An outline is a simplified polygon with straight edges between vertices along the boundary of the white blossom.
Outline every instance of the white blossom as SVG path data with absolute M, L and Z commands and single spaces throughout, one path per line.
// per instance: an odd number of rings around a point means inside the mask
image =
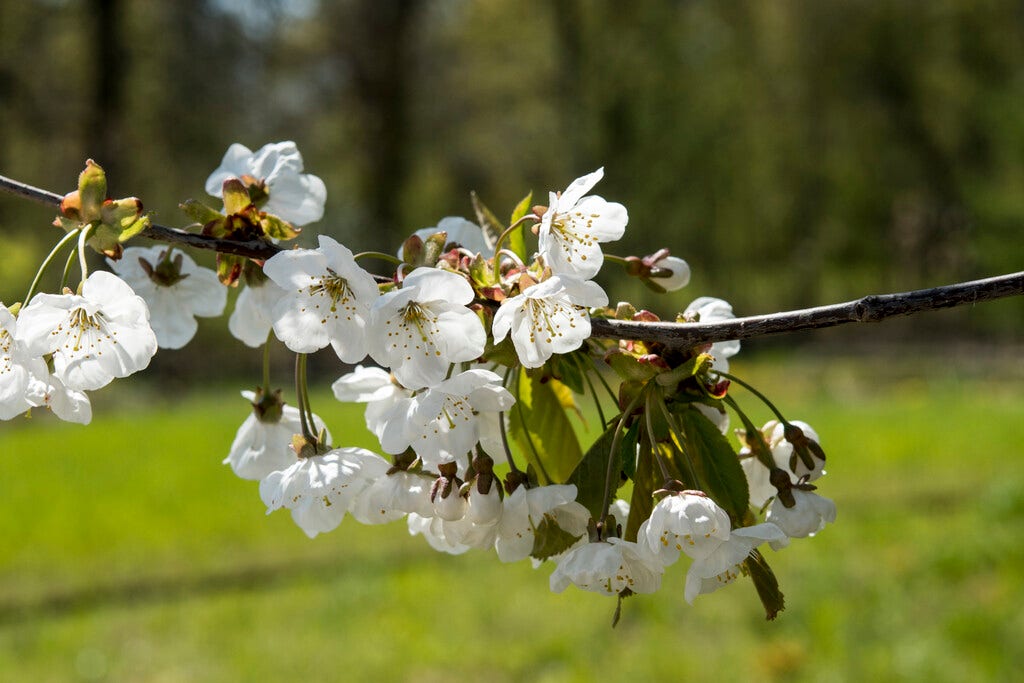
M 332 530 L 340 524 L 355 499 L 376 479 L 384 475 L 389 467 L 388 463 L 378 455 L 361 448 L 338 448 L 325 454 L 300 459 L 284 470 L 272 472 L 260 482 L 259 493 L 269 513 L 281 508 L 290 509 L 294 521 L 310 538 Z
M 412 233 L 424 240 L 439 232 L 446 232 L 446 245 L 455 243 L 471 252 L 480 254 L 486 258 L 493 256 L 494 252 L 493 244 L 489 243 L 480 226 L 461 217 L 449 216 L 440 220 L 437 226 L 424 228 Z M 404 245 L 398 251 L 399 258 L 405 259 Z
M 264 264 L 264 273 L 286 292 L 274 305 L 272 316 L 274 333 L 290 349 L 298 353 L 311 353 L 330 344 L 342 361 L 357 362 L 366 356 L 368 343 L 366 329 L 371 304 L 378 298 L 379 290 L 371 275 L 357 265 L 350 250 L 328 236 L 319 235 L 319 249 L 294 249 L 277 253 Z
M 258 348 L 266 342 L 273 323 L 272 312 L 278 301 L 285 295 L 285 291 L 271 280 L 267 279 L 258 284 L 251 282 L 241 290 L 235 302 L 235 306 L 228 322 L 228 329 L 233 336 L 251 348 Z
M 635 543 L 614 537 L 605 541 L 582 544 L 566 552 L 559 560 L 549 580 L 551 591 L 559 593 L 572 584 L 583 590 L 600 593 L 608 596 L 619 595 L 625 588 L 635 593 L 653 593 L 659 588 L 664 567 Z
M 0 420 L 8 420 L 24 413 L 36 404 L 28 401 L 27 394 L 32 374 L 30 366 L 33 360 L 22 342 L 16 339 L 17 321 L 4 304 L 0 303 Z M 42 360 L 36 359 L 37 364 L 42 364 Z
M 697 319 L 701 322 L 720 322 L 735 319 L 731 305 L 724 300 L 711 297 L 700 297 L 689 304 L 683 313 L 685 319 Z M 728 358 L 737 354 L 740 349 L 740 342 L 735 340 L 716 342 L 712 344 L 709 352 L 714 358 L 713 368 L 721 372 L 728 372 L 729 368 Z
M 657 277 L 650 280 L 659 285 L 668 292 L 675 291 L 683 288 L 688 285 L 691 277 L 691 271 L 687 262 L 680 258 L 672 256 L 666 256 L 653 263 L 654 267 L 672 273 L 667 277 Z
M 188 254 L 181 251 L 172 252 L 167 246 L 155 246 L 150 248 L 130 247 L 124 250 L 122 258 L 117 261 L 107 260 L 108 264 L 147 304 L 150 314 L 150 322 L 160 348 L 177 349 L 184 347 L 194 336 L 198 328 L 196 317 L 214 317 L 222 314 L 226 303 L 227 289 L 219 281 L 214 270 L 200 267 Z
M 284 470 L 296 462 L 296 455 L 291 446 L 293 436 L 301 432 L 301 418 L 297 408 L 285 404 L 278 419 L 273 419 L 274 415 L 265 415 L 261 418 L 256 411 L 252 411 L 237 431 L 228 455 L 222 462 L 230 465 L 235 474 L 243 479 L 260 480 L 275 471 Z M 320 417 L 313 414 L 315 431 L 325 430 L 326 437 L 330 441 L 330 435 Z M 242 391 L 241 395 L 251 404 L 258 399 L 252 391 Z
M 543 214 L 539 228 L 539 251 L 547 265 L 557 274 L 571 274 L 583 279 L 590 279 L 597 274 L 603 263 L 603 253 L 598 244 L 622 238 L 628 219 L 627 211 L 621 204 L 608 202 L 599 196 L 584 196 L 603 176 L 603 167 L 590 174 L 577 178 L 562 194 L 550 193 L 548 210 Z
M 814 457 L 814 468 L 808 468 L 800 457 L 794 457 L 794 447 L 785 437 L 785 426 L 776 420 L 770 420 L 762 427 L 761 432 L 771 452 L 775 466 L 787 472 L 790 476 L 790 481 L 795 484 L 801 478 L 806 476 L 808 481 L 815 481 L 826 473 L 824 469 L 825 461 Z M 763 507 L 767 501 L 778 493 L 770 481 L 770 470 L 754 457 L 741 459 L 741 465 L 747 477 L 751 504 L 757 508 Z M 805 436 L 820 443 L 818 433 L 808 424 L 802 421 L 795 420 L 790 423 L 800 428 Z M 751 452 L 748 447 L 744 447 L 740 455 Z
M 644 542 L 653 554 L 666 566 L 674 563 L 678 558 L 680 551 L 695 559 L 706 557 L 721 543 L 729 538 L 731 523 L 727 513 L 712 499 L 702 494 L 685 492 L 665 497 L 654 506 L 650 518 L 642 523 L 638 532 L 638 541 Z
M 457 462 L 461 471 L 465 471 L 468 461 L 467 454 L 479 441 L 481 430 L 480 414 L 505 412 L 516 400 L 501 384 L 501 378 L 493 372 L 476 369 L 461 373 L 411 397 L 399 399 L 383 419 L 384 425 L 380 434 L 381 447 L 388 453 L 399 454 L 411 446 L 428 468 L 435 468 L 443 462 Z
M 429 495 L 432 480 L 424 475 L 403 470 L 399 470 L 385 476 L 377 478 L 368 488 L 359 495 L 353 504 L 350 513 L 362 524 L 382 524 L 398 519 L 409 513 L 416 513 L 426 518 L 433 517 L 433 507 Z
M 736 579 L 741 573 L 740 565 L 758 545 L 766 541 L 774 542 L 785 539 L 783 532 L 775 524 L 765 523 L 732 530 L 728 539 L 721 542 L 707 555 L 699 559 L 695 559 L 688 570 L 684 592 L 685 599 L 691 604 L 698 595 L 712 592 Z
M 587 307 L 607 306 L 608 296 L 597 283 L 567 275 L 556 275 L 528 287 L 520 294 L 503 301 L 493 320 L 492 331 L 496 344 L 510 334 L 519 360 L 527 368 L 541 367 L 554 353 L 564 354 L 579 348 L 592 332 Z
M 831 500 L 815 493 L 793 488 L 791 491 L 795 504 L 792 508 L 787 508 L 778 497 L 774 500 L 765 518 L 782 530 L 786 538 L 775 540 L 770 544 L 775 551 L 786 546 L 789 538 L 798 538 L 811 537 L 822 530 L 826 524 L 834 522 L 837 514 L 835 503 Z
M 442 381 L 447 373 L 449 364 L 475 360 L 483 353 L 487 335 L 477 314 L 466 306 L 475 298 L 472 288 L 464 277 L 453 272 L 435 268 L 421 267 L 405 277 L 401 288 L 381 295 L 372 308 L 370 334 L 374 342 L 369 350 L 374 360 L 389 368 L 402 385 L 412 390 L 434 385 Z
M 83 391 L 71 390 L 64 386 L 62 382 L 47 371 L 45 364 L 41 359 L 34 359 L 27 395 L 28 401 L 34 406 L 44 406 L 60 419 L 69 422 L 81 424 L 90 424 L 92 415 L 90 399 Z
M 52 355 L 55 375 L 69 390 L 84 391 L 101 388 L 114 379 L 125 377 L 145 368 L 157 350 L 157 339 L 149 323 L 149 313 L 145 302 L 121 279 L 110 273 L 100 271 L 91 273 L 82 286 L 82 294 L 37 294 L 19 314 L 16 337 L 24 343 L 30 356 Z
M 262 181 L 269 196 L 265 205 L 260 209 L 299 226 L 317 221 L 322 218 L 326 199 L 326 188 L 320 177 L 303 173 L 303 159 L 293 141 L 267 144 L 255 152 L 236 142 L 230 146 L 222 159 L 221 164 L 206 180 L 206 192 L 212 196 L 221 197 L 224 182 L 231 178 L 244 179 L 247 175 L 256 181 Z
M 367 429 L 380 439 L 386 424 L 387 415 L 401 399 L 410 397 L 412 392 L 397 384 L 391 374 L 385 370 L 376 367 L 356 366 L 351 372 L 342 376 L 331 385 L 335 398 L 340 401 L 366 403 L 364 417 Z
M 469 550 L 470 546 L 457 541 L 446 536 L 444 528 L 445 523 L 442 519 L 434 517 L 425 517 L 415 513 L 410 513 L 407 518 L 407 522 L 410 535 L 422 535 L 431 547 L 438 551 L 454 555 L 462 554 Z
M 553 513 L 562 506 L 579 507 L 585 513 L 586 509 L 574 501 L 578 491 L 575 485 L 550 485 L 529 489 L 522 485 L 504 499 L 502 515 L 498 524 L 495 546 L 499 559 L 503 562 L 514 562 L 527 558 L 532 553 L 535 538 L 534 528 L 542 522 L 545 514 Z M 578 535 L 578 529 L 565 529 L 571 534 Z M 577 518 L 580 516 L 572 513 L 571 518 Z

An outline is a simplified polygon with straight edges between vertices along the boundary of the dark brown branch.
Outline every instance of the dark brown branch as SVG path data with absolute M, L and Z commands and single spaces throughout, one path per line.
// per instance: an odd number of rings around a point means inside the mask
M 601 319 L 592 319 L 592 335 L 599 338 L 632 339 L 663 343 L 675 347 L 685 347 L 712 342 L 759 337 L 803 330 L 823 328 L 858 322 L 877 322 L 888 318 L 975 303 L 1024 294 L 1024 271 L 980 280 L 907 292 L 866 296 L 850 302 L 711 323 L 648 323 Z M 153 225 L 140 234 L 151 239 L 265 260 L 279 251 L 279 247 L 257 240 L 246 242 L 217 239 L 159 225 Z M 0 176 L 0 189 L 46 204 L 59 206 L 62 196 Z
M 239 241 L 219 239 L 175 228 L 155 224 L 151 224 L 140 236 L 159 241 L 243 256 L 263 260 L 268 259 L 281 249 L 270 243 L 259 240 Z M 0 175 L 0 189 L 41 203 L 59 207 L 62 196 Z
M 987 301 L 1024 294 L 1024 271 L 980 280 L 907 292 L 866 296 L 850 302 L 711 323 L 645 323 L 603 319 L 592 319 L 592 334 L 596 337 L 645 340 L 678 347 L 692 346 L 703 343 L 744 339 L 859 322 L 876 322 L 893 317 Z

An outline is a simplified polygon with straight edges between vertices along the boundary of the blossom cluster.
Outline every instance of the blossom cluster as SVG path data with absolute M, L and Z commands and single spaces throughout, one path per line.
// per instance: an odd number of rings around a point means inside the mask
M 621 302 L 614 309 L 596 277 L 609 259 L 659 293 L 680 289 L 690 281 L 690 266 L 664 249 L 643 258 L 607 255 L 601 245 L 621 239 L 629 220 L 625 207 L 590 193 L 603 176 L 603 168 L 577 179 L 541 207 L 521 201 L 507 228 L 478 206 L 478 223 L 452 216 L 412 234 L 395 252 L 356 254 L 329 235 L 319 234 L 316 248 L 283 248 L 263 262 L 219 253 L 216 270 L 204 268 L 179 249 L 164 246 L 121 248 L 146 219 L 131 213 L 131 235 L 88 206 L 104 199 L 102 170 L 91 161 L 60 225 L 79 241 L 82 276 L 78 292 L 38 293 L 10 309 L 0 304 L 0 419 L 45 406 L 63 419 L 87 423 L 92 415 L 87 393 L 145 368 L 157 350 L 183 348 L 197 332 L 197 317 L 219 317 L 227 305 L 226 285 L 240 287 L 227 327 L 233 336 L 251 348 L 278 341 L 300 356 L 295 407 L 266 385 L 242 395 L 252 408 L 223 461 L 242 479 L 255 480 L 268 513 L 284 508 L 310 538 L 337 528 L 348 514 L 366 525 L 405 519 L 409 531 L 444 553 L 492 549 L 502 561 L 551 562 L 550 589 L 578 588 L 619 597 L 658 590 L 665 569 L 685 553 L 691 560 L 684 593 L 688 602 L 747 573 L 757 582 L 770 573 L 756 548 L 767 542 L 774 550 L 819 531 L 836 516 L 834 504 L 812 492 L 825 469 L 818 436 L 807 424 L 778 418 L 757 431 L 745 417 L 738 454 L 727 444 L 729 361 L 740 349 L 736 340 L 682 350 L 642 341 L 597 342 L 591 338 L 591 316 L 653 322 L 659 317 Z M 235 143 L 206 182 L 206 191 L 224 204 L 216 209 L 191 200 L 181 206 L 209 237 L 282 243 L 322 217 L 326 191 L 321 179 L 306 173 L 295 143 L 281 142 L 253 151 Z M 331 386 L 338 401 L 365 403 L 365 423 L 383 452 L 333 444 L 331 434 L 305 397 L 304 355 L 329 347 L 350 369 Z M 552 453 L 552 442 L 577 444 L 565 421 L 544 427 L 548 408 L 576 410 L 573 392 L 590 391 L 602 411 L 592 377 L 607 387 L 602 369 L 620 376 L 615 418 L 599 418 L 606 433 L 587 453 Z M 677 314 L 676 322 L 710 322 L 734 317 L 728 302 L 701 296 Z M 99 233 L 111 272 L 87 272 L 83 247 Z M 621 476 L 635 480 L 630 502 L 613 498 Z M 661 489 L 640 486 L 636 472 L 660 472 Z M 383 274 L 362 267 L 366 258 L 394 262 L 396 268 Z M 537 250 L 524 248 L 531 223 Z M 710 468 L 722 475 L 714 482 L 701 478 Z M 585 478 L 588 470 L 609 472 L 603 479 Z M 518 441 L 521 451 L 518 466 L 509 441 Z

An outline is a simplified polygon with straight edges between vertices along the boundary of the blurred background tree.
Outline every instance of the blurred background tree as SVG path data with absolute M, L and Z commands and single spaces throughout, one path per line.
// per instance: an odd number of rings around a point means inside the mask
M 531 187 L 538 203 L 582 173 L 606 166 L 600 193 L 628 206 L 631 219 L 625 240 L 612 251 L 643 254 L 665 245 L 694 265 L 694 281 L 683 297 L 668 303 L 649 298 L 634 283 L 616 282 L 611 296 L 647 303 L 667 315 L 703 293 L 726 297 L 742 315 L 849 299 L 870 292 L 904 290 L 1020 269 L 1020 223 L 1024 208 L 1024 14 L 1013 0 L 855 3 L 832 1 L 615 2 L 611 0 L 338 0 L 127 2 L 123 0 L 0 1 L 0 173 L 58 191 L 69 191 L 86 156 L 107 167 L 114 195 L 138 194 L 160 223 L 185 225 L 178 201 L 203 195 L 203 182 L 233 140 L 255 148 L 271 140 L 294 139 L 329 191 L 326 220 L 316 227 L 359 249 L 394 249 L 408 233 L 450 214 L 472 216 L 467 192 L 474 190 L 501 215 Z M 48 210 L 0 196 L 0 229 L 9 237 L 0 269 L 1 300 L 15 301 L 57 232 L 47 226 Z M 1010 338 L 1018 334 L 1022 301 L 990 309 L 915 320 L 917 333 Z M 618 276 L 606 268 L 605 284 Z

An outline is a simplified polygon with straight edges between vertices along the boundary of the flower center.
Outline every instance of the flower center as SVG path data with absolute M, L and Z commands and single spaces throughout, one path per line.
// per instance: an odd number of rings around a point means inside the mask
M 321 324 L 327 324 L 328 317 L 339 318 L 339 306 L 347 319 L 351 321 L 354 313 L 358 310 L 356 298 L 347 280 L 328 267 L 326 275 L 317 276 L 313 278 L 313 283 L 308 286 L 308 294 L 311 298 L 318 299 L 326 298 L 330 302 L 328 307 L 329 313 L 321 319 Z M 319 310 L 321 305 L 314 302 L 314 309 Z

